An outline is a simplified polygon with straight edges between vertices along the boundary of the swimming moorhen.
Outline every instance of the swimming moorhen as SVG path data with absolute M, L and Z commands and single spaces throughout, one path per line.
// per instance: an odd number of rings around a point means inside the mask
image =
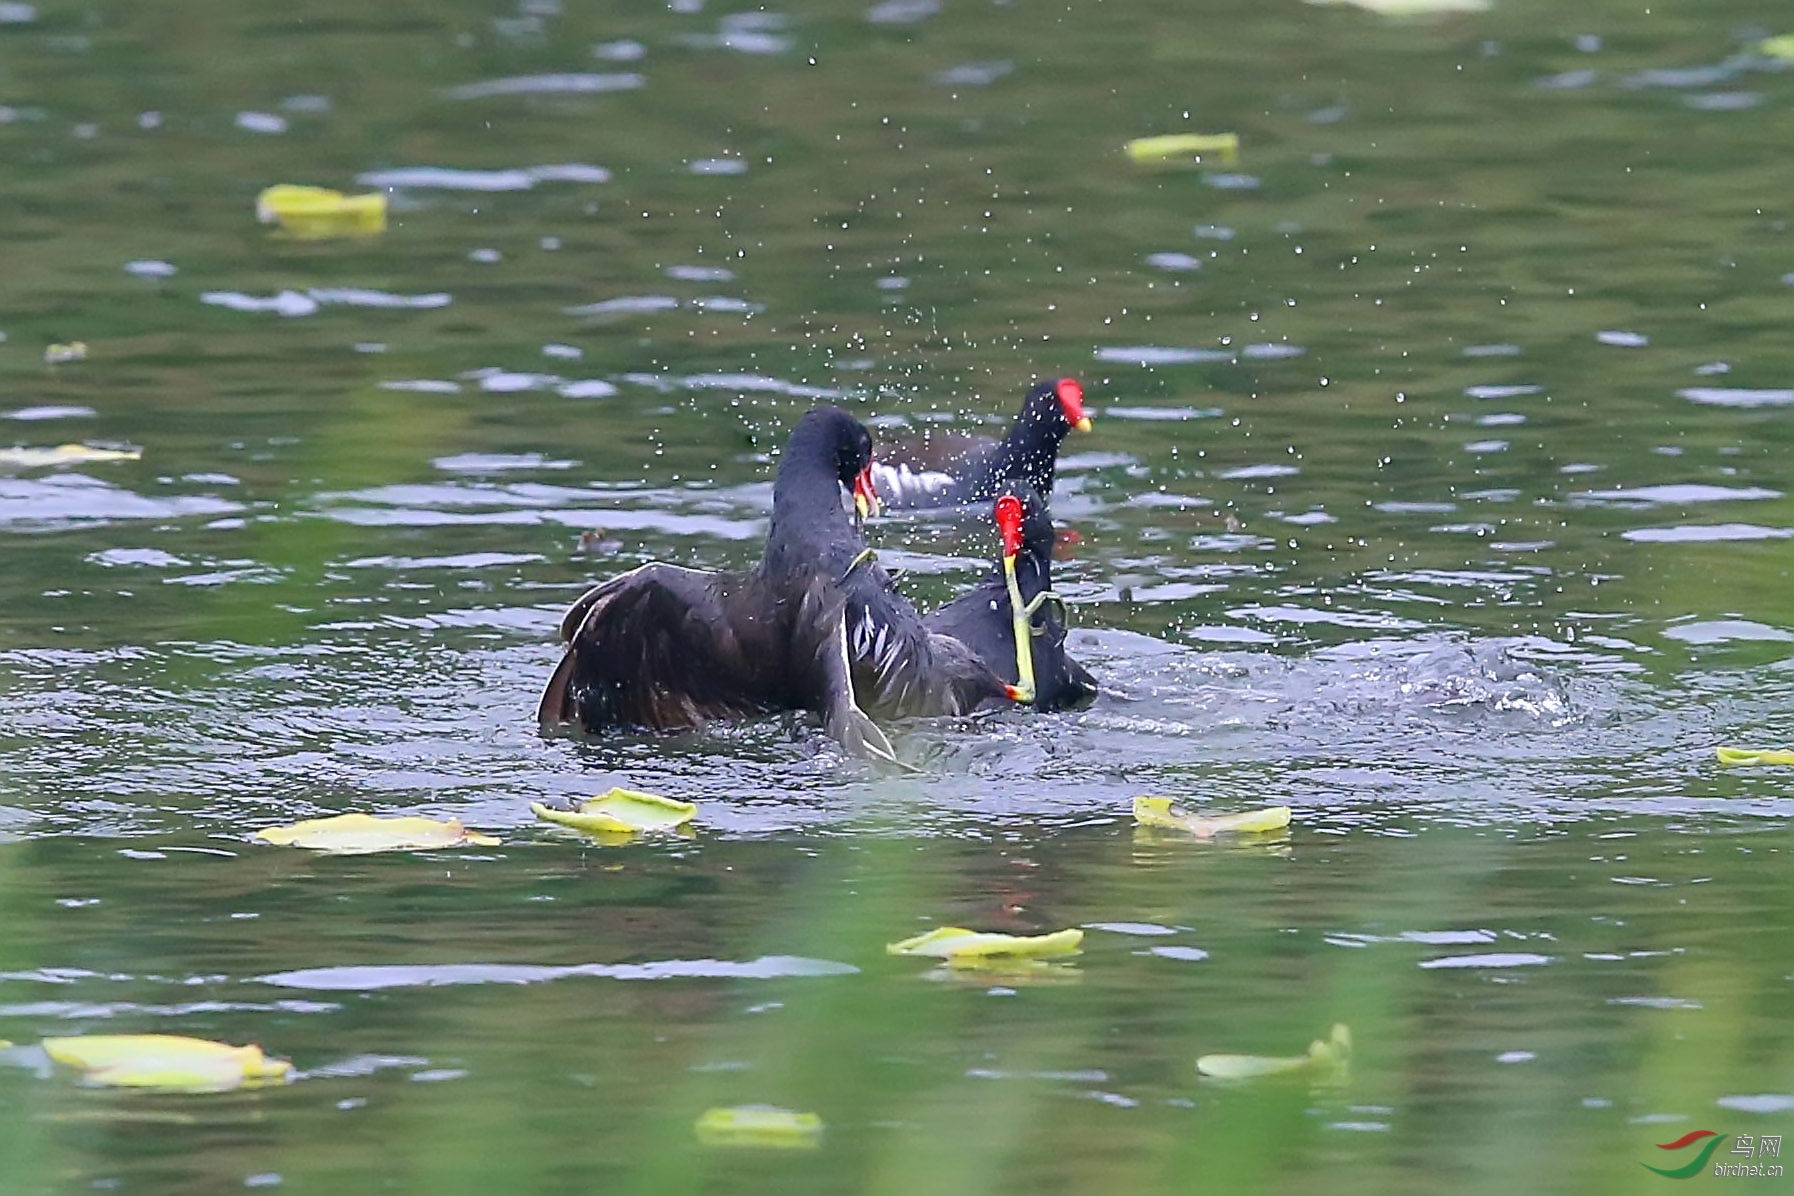
M 659 731 L 694 728 L 708 722 L 800 708 L 820 712 L 830 733 L 856 754 L 895 760 L 889 741 L 868 716 L 960 714 L 1013 691 L 963 643 L 929 632 L 912 606 L 895 591 L 842 505 L 842 486 L 850 487 L 861 513 L 877 506 L 870 479 L 871 435 L 839 407 L 817 407 L 803 415 L 791 434 L 777 473 L 769 534 L 761 564 L 747 573 L 708 572 L 655 562 L 595 586 L 573 604 L 560 625 L 567 648 L 542 697 L 537 716 L 542 724 L 577 722 L 590 732 L 629 726 Z
M 1025 478 L 1042 496 L 1051 496 L 1060 442 L 1070 430 L 1089 431 L 1092 423 L 1085 410 L 1083 387 L 1072 377 L 1037 383 L 1031 388 L 1007 436 L 1001 442 L 982 437 L 925 432 L 915 450 L 894 463 L 874 465 L 873 484 L 883 504 L 894 509 L 952 506 L 987 501 L 996 495 L 999 484 L 1010 478 Z
M 929 630 L 949 636 L 971 647 L 1000 677 L 1016 683 L 1018 701 L 1029 701 L 1039 711 L 1055 711 L 1087 705 L 1097 694 L 1097 682 L 1085 668 L 1067 655 L 1063 602 L 1052 589 L 1051 568 L 1055 534 L 1051 516 L 1039 493 L 1026 481 L 1014 479 L 1001 484 L 991 513 L 1003 540 L 998 567 L 983 578 L 973 590 L 928 616 L 925 622 Z M 1017 651 L 1018 641 L 1030 644 L 1026 655 Z

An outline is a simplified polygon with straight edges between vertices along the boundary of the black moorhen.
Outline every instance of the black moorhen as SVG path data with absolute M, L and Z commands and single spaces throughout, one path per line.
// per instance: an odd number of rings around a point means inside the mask
M 894 509 L 950 506 L 984 502 L 994 497 L 1001 482 L 1011 478 L 1024 478 L 1042 495 L 1051 496 L 1060 442 L 1070 430 L 1089 431 L 1092 423 L 1085 410 L 1083 387 L 1073 378 L 1036 383 L 1029 392 L 1006 438 L 997 442 L 988 438 L 925 432 L 915 452 L 896 463 L 874 465 L 873 484 L 883 504 Z
M 717 573 L 654 562 L 595 586 L 573 604 L 560 625 L 567 648 L 542 697 L 537 716 L 543 725 L 577 722 L 590 732 L 629 726 L 661 731 L 689 729 L 707 722 L 800 708 L 822 713 L 828 731 L 854 753 L 895 760 L 889 741 L 868 716 L 959 714 L 1014 692 L 963 643 L 929 632 L 912 606 L 895 591 L 842 505 L 842 486 L 850 487 L 861 513 L 877 505 L 870 481 L 871 435 L 839 407 L 818 407 L 803 415 L 791 434 L 777 473 L 771 522 L 763 559 L 750 573 Z
M 999 565 L 971 591 L 926 617 L 927 628 L 965 643 L 1005 680 L 1016 682 L 1018 701 L 1030 701 L 1037 711 L 1054 711 L 1085 706 L 1098 694 L 1093 675 L 1066 654 L 1063 602 L 1051 588 L 1051 563 L 1056 534 L 1046 503 L 1028 482 L 1017 479 L 1003 483 L 993 506 L 993 518 L 1003 539 Z M 1031 646 L 1026 654 L 1019 653 L 1016 645 L 1024 640 Z

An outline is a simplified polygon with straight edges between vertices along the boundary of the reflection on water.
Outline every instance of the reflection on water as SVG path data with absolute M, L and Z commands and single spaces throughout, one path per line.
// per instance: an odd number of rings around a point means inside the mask
M 746 12 L 457 2 L 419 13 L 245 9 L 202 2 L 128 14 L 0 3 L 0 148 L 8 153 L 0 372 L 0 475 L 0 1039 L 0 1150 L 20 1191 L 268 1186 L 338 1190 L 371 1173 L 432 1190 L 1183 1190 L 1393 1191 L 1455 1172 L 1520 1190 L 1600 1186 L 1685 1129 L 1777 1134 L 1787 1115 L 1787 783 L 1775 768 L 1718 769 L 1714 745 L 1780 746 L 1790 703 L 1788 233 L 1780 166 L 1793 75 L 1761 42 L 1781 15 L 1739 0 L 1676 11 L 1585 4 L 1564 29 L 1525 0 L 1405 22 L 1344 6 L 1063 8 L 901 1 Z M 1004 712 L 893 728 L 912 775 L 869 770 L 799 717 L 666 738 L 544 736 L 529 722 L 561 609 L 593 579 L 655 559 L 739 569 L 757 558 L 783 432 L 811 402 L 841 402 L 878 429 L 1000 430 L 1034 377 L 1079 374 L 1099 422 L 1063 459 L 1056 504 L 1074 649 L 1104 686 L 1091 709 L 1046 719 Z M 291 1089 L 184 1099 L 83 1090 L 43 1072 L 39 1036 L 105 1029 L 254 1040 L 302 1069 Z M 349 808 L 451 814 L 505 839 L 483 852 L 325 860 L 248 844 L 251 828 Z M 702 803 L 697 840 L 600 849 L 534 823 L 526 803 L 581 797 L 619 783 Z M 882 945 L 940 924 L 1089 932 L 1072 962 L 989 974 L 886 958 Z M 942 603 L 989 566 L 987 526 L 909 515 L 870 528 L 919 606 Z M 299 242 L 255 224 L 254 195 L 279 181 L 389 193 L 382 236 Z M 781 1160 L 692 1150 L 691 1121 L 708 1106 L 764 1103 L 819 1112 L 824 1148 Z M 1195 1076 L 1200 1053 L 1291 1055 L 1343 1020 L 1358 1044 L 1344 1085 L 1227 1085 Z M 1131 827 L 1129 801 L 1150 792 L 1199 808 L 1294 807 L 1287 834 L 1201 843 Z M 1237 167 L 1141 172 L 1120 153 L 1132 137 L 1196 131 L 1240 134 Z M 64 443 L 142 448 L 141 460 L 55 460 Z M 78 340 L 86 359 L 46 364 L 45 348 Z

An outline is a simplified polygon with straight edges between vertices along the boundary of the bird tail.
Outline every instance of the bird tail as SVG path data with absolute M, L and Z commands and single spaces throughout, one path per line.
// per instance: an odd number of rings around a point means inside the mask
M 849 754 L 859 758 L 879 761 L 909 772 L 921 771 L 898 759 L 893 746 L 882 730 L 857 706 L 849 705 L 830 720 L 828 729 L 831 736 L 838 740 Z
M 894 749 L 881 729 L 857 706 L 849 705 L 830 720 L 829 732 L 849 753 L 861 758 L 896 761 Z

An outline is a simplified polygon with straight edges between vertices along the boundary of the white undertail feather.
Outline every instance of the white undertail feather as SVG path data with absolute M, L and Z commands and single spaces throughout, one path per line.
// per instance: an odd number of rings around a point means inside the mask
M 907 464 L 892 465 L 874 462 L 871 467 L 875 491 L 894 501 L 931 498 L 946 493 L 954 483 L 953 475 L 943 472 L 911 469 Z

